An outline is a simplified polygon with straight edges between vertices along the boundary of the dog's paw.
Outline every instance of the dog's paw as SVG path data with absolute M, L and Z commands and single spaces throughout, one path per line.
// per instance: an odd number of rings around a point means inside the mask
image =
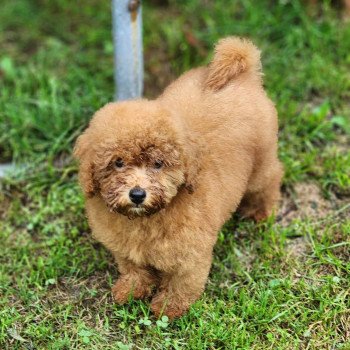
M 185 300 L 179 298 L 171 295 L 165 292 L 159 292 L 152 300 L 151 305 L 151 309 L 153 313 L 154 313 L 156 317 L 160 317 L 162 315 L 166 315 L 170 319 L 178 318 L 187 312 L 191 304 Z
M 259 210 L 255 212 L 251 217 L 255 222 L 258 222 L 266 220 L 270 215 L 271 213 L 266 210 Z
M 152 286 L 142 283 L 143 281 L 134 276 L 123 275 L 116 282 L 112 288 L 112 292 L 113 298 L 118 304 L 123 304 L 128 302 L 129 298 L 138 299 L 142 299 L 146 298 L 150 296 L 152 292 Z
M 251 219 L 255 221 L 255 222 L 259 222 L 264 220 L 268 218 L 270 215 L 272 213 L 264 208 L 246 207 L 240 207 L 238 211 L 241 217 L 245 218 L 246 219 Z

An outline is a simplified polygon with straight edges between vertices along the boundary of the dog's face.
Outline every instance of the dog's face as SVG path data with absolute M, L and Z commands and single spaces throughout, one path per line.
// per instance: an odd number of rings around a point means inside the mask
M 125 215 L 131 219 L 140 216 L 148 216 L 157 212 L 169 204 L 176 195 L 180 187 L 186 184 L 187 177 L 183 145 L 180 141 L 175 127 L 165 112 L 156 108 L 141 108 L 134 102 L 126 102 L 106 106 L 96 114 L 85 133 L 79 137 L 75 150 L 75 155 L 80 161 L 79 175 L 81 184 L 87 196 L 100 195 L 110 210 Z
M 166 206 L 177 193 L 178 189 L 184 182 L 184 174 L 180 159 L 180 154 L 176 148 L 169 144 L 165 147 L 160 147 L 150 143 L 125 147 L 121 145 L 116 149 L 112 151 L 112 155 L 107 165 L 96 169 L 94 177 L 96 184 L 101 196 L 111 211 L 117 212 L 132 218 L 139 216 L 148 216 L 160 210 Z

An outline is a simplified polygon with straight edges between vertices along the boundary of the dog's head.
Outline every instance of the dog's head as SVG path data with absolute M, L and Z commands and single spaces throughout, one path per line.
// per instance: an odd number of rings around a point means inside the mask
M 179 188 L 183 186 L 187 188 L 189 192 L 193 191 L 193 182 L 197 169 L 198 160 L 190 149 L 191 140 L 184 137 L 182 127 L 167 111 L 151 101 L 142 100 L 108 104 L 96 113 L 88 128 L 78 139 L 73 153 L 80 161 L 79 175 L 80 183 L 86 195 L 90 197 L 99 194 L 111 211 L 120 213 L 131 218 L 150 215 L 157 212 L 169 204 L 178 192 Z

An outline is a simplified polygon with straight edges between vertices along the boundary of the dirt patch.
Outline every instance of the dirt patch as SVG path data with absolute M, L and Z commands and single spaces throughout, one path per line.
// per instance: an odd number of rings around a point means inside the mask
M 48 291 L 50 303 L 71 304 L 82 303 L 86 306 L 90 304 L 96 304 L 95 307 L 99 307 L 96 301 L 110 291 L 110 287 L 108 283 L 109 276 L 108 272 L 101 272 L 97 271 L 93 275 L 86 279 L 77 280 L 70 278 L 62 277 Z
M 348 152 L 349 152 L 350 146 L 350 139 L 348 135 L 341 134 L 337 136 L 337 140 L 334 144 L 334 147 L 335 145 L 339 153 Z
M 10 208 L 11 204 L 11 199 L 6 196 L 2 194 L 0 194 L 0 219 L 1 221 L 5 219 L 7 213 Z M 0 190 L 2 190 L 1 188 L 0 186 Z
M 294 239 L 289 239 L 285 247 L 288 256 L 292 258 L 297 258 L 301 257 L 306 256 L 309 249 L 309 245 L 307 240 L 306 237 L 302 236 L 303 237 L 292 238 Z
M 340 208 L 344 208 L 347 204 L 333 196 L 328 200 L 323 197 L 321 189 L 316 184 L 307 182 L 295 184 L 293 189 L 285 190 L 282 196 L 282 201 L 276 222 L 283 227 L 288 227 L 294 220 L 304 220 L 311 221 L 315 223 L 320 222 L 327 217 L 334 216 L 334 219 L 339 220 L 342 215 L 348 215 L 345 211 L 339 211 Z M 305 236 L 297 236 L 297 232 L 295 237 L 288 239 L 285 249 L 287 254 L 292 258 L 300 258 L 306 256 L 310 248 L 310 244 Z M 350 208 L 347 208 L 346 212 L 350 212 Z
M 293 221 L 297 219 L 306 220 L 304 219 L 318 220 L 330 215 L 338 206 L 335 200 L 326 200 L 322 195 L 320 188 L 315 183 L 297 183 L 291 191 L 288 190 L 283 193 L 282 200 L 277 220 L 280 225 L 284 227 L 289 225 Z

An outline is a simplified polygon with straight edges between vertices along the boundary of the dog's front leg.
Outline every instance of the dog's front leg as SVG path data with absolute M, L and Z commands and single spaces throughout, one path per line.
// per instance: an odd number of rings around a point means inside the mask
M 131 261 L 123 258 L 119 258 L 115 257 L 118 264 L 118 268 L 120 275 L 118 279 L 112 288 L 112 292 L 114 300 L 119 304 L 123 304 L 127 302 L 130 297 L 137 299 L 143 299 L 151 295 L 153 287 L 157 286 L 159 282 L 158 276 L 150 269 L 143 267 L 138 266 Z
M 182 316 L 195 301 L 199 298 L 203 291 L 207 280 L 211 264 L 211 255 L 196 263 L 192 262 L 182 266 L 176 271 L 172 273 L 163 273 L 160 287 L 158 292 L 152 300 L 151 307 L 152 310 L 156 316 L 165 315 L 171 319 Z M 187 268 L 191 265 L 191 269 Z

